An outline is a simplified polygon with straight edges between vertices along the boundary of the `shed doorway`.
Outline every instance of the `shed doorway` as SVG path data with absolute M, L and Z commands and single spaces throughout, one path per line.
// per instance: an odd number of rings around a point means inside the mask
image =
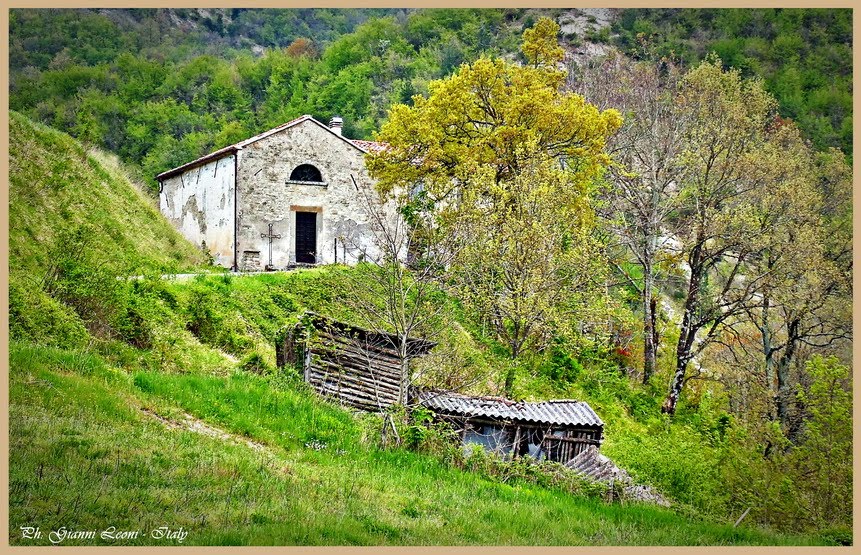
M 303 212 L 295 211 L 296 221 L 295 246 L 296 263 L 312 264 L 316 264 L 317 223 L 317 212 Z

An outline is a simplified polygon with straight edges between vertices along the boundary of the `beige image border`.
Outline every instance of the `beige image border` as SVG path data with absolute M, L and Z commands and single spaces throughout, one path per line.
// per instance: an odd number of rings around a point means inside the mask
M 572 1 L 546 0 L 534 5 L 525 0 L 457 2 L 453 0 L 432 0 L 425 2 L 398 0 L 324 0 L 291 2 L 234 0 L 230 2 L 216 1 L 186 0 L 180 3 L 161 0 L 137 3 L 112 0 L 75 0 L 69 3 L 40 0 L 13 0 L 0 9 L 0 33 L 4 37 L 0 45 L 0 57 L 3 61 L 0 83 L 5 108 L 0 111 L 0 169 L 4 186 L 0 188 L 0 261 L 0 301 L 0 347 L 3 371 L 0 377 L 0 422 L 4 433 L 0 434 L 0 490 L 4 499 L 0 502 L 0 516 L 5 524 L 0 552 L 46 552 L 53 547 L 9 546 L 8 466 L 9 462 L 9 386 L 8 382 L 9 340 L 8 336 L 9 222 L 9 8 L 188 8 L 201 7 L 224 8 L 345 8 L 350 7 L 415 8 L 445 7 L 454 8 L 496 8 L 519 7 L 562 8 L 791 8 L 855 8 L 860 3 L 846 0 L 816 3 L 795 1 L 766 2 L 722 1 L 639 1 L 635 0 L 587 1 Z M 243 547 L 239 549 L 260 553 L 439 553 L 443 554 L 474 553 L 512 554 L 517 553 L 653 553 L 724 552 L 728 549 L 731 553 L 788 552 L 803 553 L 857 550 L 857 545 L 852 547 L 662 547 L 658 546 L 636 547 L 395 547 Z M 153 550 L 160 552 L 208 553 L 232 551 L 237 548 L 213 547 L 120 547 L 99 547 L 99 552 L 142 552 Z M 857 8 L 853 12 L 853 68 L 857 69 L 859 58 L 858 33 L 860 13 Z M 859 498 L 857 473 L 859 448 L 858 431 L 855 427 L 853 434 L 855 471 L 853 501 L 856 506 Z M 856 302 L 861 281 L 856 271 L 853 283 L 853 326 L 857 329 L 861 319 Z M 855 116 L 853 151 L 859 152 L 858 122 L 859 102 L 857 95 L 853 100 L 853 112 Z M 859 228 L 861 199 L 853 194 L 853 231 Z M 90 553 L 93 547 L 61 547 L 63 552 Z M 858 539 L 859 519 L 853 518 L 853 536 Z M 858 422 L 861 409 L 855 402 L 853 420 Z M 854 379 L 853 398 L 858 399 L 859 383 Z M 853 169 L 854 182 L 859 182 L 859 169 L 857 163 Z M 859 346 L 853 343 L 853 361 L 858 359 Z M 853 76 L 853 90 L 858 88 L 859 78 L 856 71 Z M 856 269 L 860 257 L 857 248 L 853 254 Z

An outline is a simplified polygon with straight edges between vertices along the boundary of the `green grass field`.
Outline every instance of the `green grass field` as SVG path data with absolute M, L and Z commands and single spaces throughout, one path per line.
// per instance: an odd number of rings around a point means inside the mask
M 521 483 L 503 483 L 445 465 L 436 459 L 401 449 L 381 450 L 362 438 L 377 432 L 374 418 L 359 419 L 314 397 L 301 384 L 243 373 L 224 376 L 124 371 L 110 366 L 98 356 L 12 342 L 10 358 L 10 542 L 16 545 L 50 544 L 47 532 L 64 526 L 71 530 L 137 530 L 145 534 L 136 540 L 66 539 L 62 544 L 177 544 L 177 540 L 152 540 L 148 532 L 164 525 L 189 532 L 182 544 L 464 545 L 469 544 L 543 545 L 646 545 L 811 544 L 814 538 L 771 534 L 755 530 L 698 522 L 663 509 L 638 504 L 618 505 Z M 184 412 L 216 427 L 266 445 L 262 449 L 165 425 L 146 410 L 175 421 Z M 39 540 L 22 540 L 20 526 L 38 526 L 46 535 Z

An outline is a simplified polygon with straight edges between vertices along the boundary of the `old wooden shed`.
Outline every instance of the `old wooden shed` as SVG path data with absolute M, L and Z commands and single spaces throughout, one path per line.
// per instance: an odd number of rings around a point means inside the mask
M 279 366 L 296 363 L 301 355 L 304 380 L 319 393 L 350 407 L 377 412 L 382 411 L 398 402 L 409 402 L 410 388 L 403 378 L 404 374 L 398 353 L 399 337 L 395 334 L 372 331 L 314 313 L 308 312 L 301 323 L 286 333 L 278 343 L 277 356 Z M 409 338 L 406 345 L 407 365 L 410 359 L 424 355 L 435 346 L 434 342 L 417 338 Z
M 439 419 L 449 422 L 459 431 L 465 445 L 476 444 L 507 457 L 526 456 L 566 463 L 591 446 L 599 447 L 603 437 L 603 422 L 586 402 L 571 400 L 558 400 L 538 402 L 516 402 L 503 398 L 467 396 L 449 392 L 431 391 L 420 391 L 417 395 L 417 402 L 435 413 Z
M 539 402 L 519 402 L 497 397 L 478 397 L 440 391 L 416 389 L 407 383 L 397 348 L 400 339 L 397 335 L 372 331 L 308 311 L 299 324 L 287 330 L 277 344 L 278 367 L 293 364 L 302 368 L 304 380 L 319 393 L 349 407 L 374 412 L 382 412 L 396 403 L 423 406 L 434 413 L 438 419 L 450 423 L 460 432 L 463 443 L 467 446 L 477 444 L 506 457 L 527 456 L 566 464 L 592 446 L 598 448 L 602 442 L 604 423 L 586 402 L 572 400 L 555 400 Z M 425 354 L 436 345 L 433 341 L 409 337 L 407 341 L 407 361 Z

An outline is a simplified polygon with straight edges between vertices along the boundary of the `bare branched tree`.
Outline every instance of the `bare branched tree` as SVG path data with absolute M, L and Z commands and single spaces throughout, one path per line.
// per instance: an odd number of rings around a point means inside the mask
M 351 176 L 362 200 L 363 210 L 367 220 L 367 233 L 339 238 L 357 252 L 361 260 L 349 275 L 350 290 L 349 302 L 366 328 L 380 334 L 392 334 L 391 348 L 396 352 L 401 365 L 400 403 L 408 406 L 410 388 L 415 380 L 409 362 L 417 355 L 410 348 L 412 338 L 419 336 L 430 339 L 438 335 L 444 320 L 443 315 L 447 305 L 441 297 L 439 281 L 453 252 L 445 245 L 420 192 L 399 192 L 383 198 L 372 187 L 359 183 Z
M 568 85 L 601 109 L 616 108 L 622 112 L 625 122 L 607 145 L 614 162 L 609 169 L 610 186 L 603 192 L 605 202 L 601 213 L 624 250 L 642 270 L 642 279 L 636 279 L 617 261 L 615 267 L 639 293 L 642 301 L 644 350 L 643 381 L 647 383 L 655 370 L 659 339 L 655 325 L 657 305 L 654 295 L 657 284 L 658 264 L 669 239 L 675 232 L 668 217 L 674 208 L 678 186 L 684 168 L 679 162 L 684 136 L 692 118 L 677 109 L 676 96 L 681 76 L 680 70 L 672 61 L 636 62 L 614 50 L 607 57 L 592 59 L 583 65 Z

